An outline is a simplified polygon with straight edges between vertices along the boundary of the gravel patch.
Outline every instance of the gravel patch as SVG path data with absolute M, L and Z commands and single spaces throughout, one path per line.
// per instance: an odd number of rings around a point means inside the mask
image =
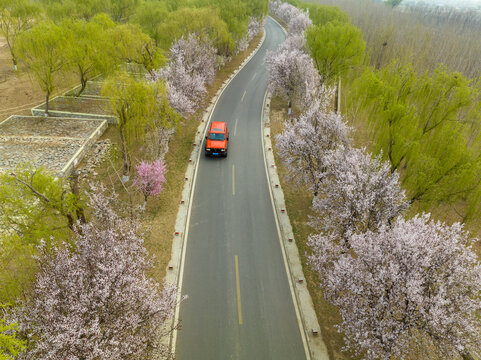
M 0 124 L 0 137 L 11 136 L 25 136 L 58 137 L 81 138 L 88 138 L 92 132 L 96 130 L 102 121 L 94 120 L 75 119 L 46 117 L 31 117 L 13 116 L 6 121 Z

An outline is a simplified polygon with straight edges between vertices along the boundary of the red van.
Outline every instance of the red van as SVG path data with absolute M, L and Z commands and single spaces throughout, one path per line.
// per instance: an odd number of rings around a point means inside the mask
M 229 134 L 226 122 L 212 122 L 210 126 L 209 131 L 206 137 L 205 156 L 220 156 L 227 157 L 228 151 L 228 146 Z

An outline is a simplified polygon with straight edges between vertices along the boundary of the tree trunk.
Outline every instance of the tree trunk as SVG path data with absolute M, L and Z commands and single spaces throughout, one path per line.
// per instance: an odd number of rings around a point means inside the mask
M 341 93 L 340 95 L 341 89 L 341 82 L 340 77 L 339 79 L 336 86 L 335 97 L 334 110 L 337 115 L 340 111 L 340 99 Z
M 84 73 L 80 67 L 79 65 L 79 69 L 81 74 L 80 82 L 81 80 L 81 87 L 76 95 L 78 97 L 82 94 L 86 87 L 88 79 L 86 78 Z
M 463 359 L 464 360 L 474 360 L 474 358 L 470 353 L 466 351 L 467 352 L 462 353 L 461 355 Z
M 49 98 L 50 94 L 49 91 L 47 91 L 46 96 L 46 105 L 45 116 L 47 116 L 48 118 L 49 114 Z
M 12 39 L 11 40 L 11 36 L 8 35 L 8 31 L 6 37 L 7 45 L 8 47 L 11 55 L 14 71 L 17 71 L 17 61 L 16 56 L 14 52 L 13 47 L 11 43 Z
M 74 231 L 74 226 L 75 222 L 73 217 L 72 214 L 68 213 L 66 215 L 68 222 L 68 226 L 70 230 Z
M 76 199 L 80 199 L 79 183 L 78 178 L 79 178 L 78 173 L 74 167 L 72 171 L 70 184 L 72 193 L 78 198 Z M 75 209 L 75 213 L 76 217 L 79 221 L 82 224 L 86 224 L 87 222 L 84 209 L 80 203 L 78 201 Z
M 87 84 L 87 80 L 86 80 L 82 78 L 81 81 L 81 87 L 76 95 L 78 97 L 82 94 L 85 89 Z
M 122 145 L 123 163 L 123 176 L 124 178 L 128 178 L 130 171 L 130 157 L 124 134 L 124 130 L 123 126 L 120 126 L 120 137 Z

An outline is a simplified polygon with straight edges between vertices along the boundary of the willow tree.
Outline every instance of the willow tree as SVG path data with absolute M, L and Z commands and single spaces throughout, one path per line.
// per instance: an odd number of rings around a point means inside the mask
M 124 23 L 129 21 L 129 20 L 134 14 L 140 2 L 139 0 L 109 0 L 108 5 L 108 10 L 110 15 L 114 21 Z
M 247 33 L 249 18 L 252 14 L 253 8 L 249 7 L 249 3 L 247 1 L 229 0 L 194 0 L 198 5 L 204 7 L 210 7 L 218 9 L 220 17 L 226 24 L 229 32 L 234 40 L 237 41 L 245 37 Z
M 208 8 L 182 8 L 170 14 L 161 27 L 160 46 L 167 50 L 174 41 L 180 39 L 183 35 L 187 36 L 190 33 L 195 33 L 201 36 L 206 36 L 209 41 L 215 46 L 219 54 L 226 56 L 230 55 L 234 51 L 235 45 L 232 35 L 229 31 L 228 26 L 221 17 L 218 9 Z
M 109 104 L 112 113 L 116 116 L 122 150 L 123 166 L 123 180 L 128 182 L 131 166 L 131 156 L 130 152 L 132 144 L 135 140 L 143 139 L 146 125 L 156 114 L 159 108 L 157 101 L 157 96 L 159 92 L 159 83 L 139 81 L 125 73 L 121 73 L 110 77 L 104 84 L 101 91 L 102 95 L 110 99 Z
M 25 348 L 25 341 L 21 340 L 16 337 L 17 333 L 17 324 L 10 324 L 4 319 L 0 317 L 0 359 L 4 360 L 8 360 L 13 359 Z M 0 303 L 0 309 L 2 306 Z
M 50 95 L 57 89 L 55 78 L 65 68 L 67 61 L 65 54 L 68 44 L 66 36 L 61 27 L 51 22 L 47 21 L 39 23 L 30 29 L 24 32 L 18 37 L 17 46 L 17 55 L 19 59 L 36 79 L 41 88 L 45 94 L 46 102 L 45 114 L 48 116 Z
M 334 6 L 323 5 L 315 3 L 306 3 L 305 6 L 309 11 L 309 15 L 314 25 L 322 26 L 330 22 L 337 21 L 341 23 L 345 23 L 349 22 L 349 18 L 347 14 L 338 7 Z
M 154 70 L 159 68 L 166 61 L 160 48 L 156 47 L 153 40 L 146 34 L 142 30 L 138 24 L 127 24 L 119 25 L 109 30 L 107 35 L 110 45 L 104 50 L 109 52 L 119 61 L 142 66 L 144 69 L 150 73 Z
M 162 29 L 162 25 L 169 13 L 166 4 L 162 2 L 152 1 L 148 1 L 140 4 L 136 11 L 134 16 L 133 21 L 141 26 L 142 30 L 150 36 L 155 42 L 155 46 L 159 47 L 161 38 L 164 35 Z
M 58 178 L 44 169 L 35 169 L 30 166 L 18 166 L 13 172 L 0 174 L 0 244 L 0 284 L 0 302 L 15 302 L 24 292 L 34 277 L 36 270 L 31 258 L 35 251 L 35 246 L 44 238 L 47 243 L 53 240 L 67 240 L 72 231 L 74 224 L 78 221 L 85 222 L 84 205 L 81 199 L 71 191 L 65 178 Z
M 379 71 L 368 70 L 357 81 L 356 88 L 359 92 L 362 111 L 368 116 L 377 144 L 377 151 L 382 151 L 391 164 L 392 171 L 399 169 L 402 174 L 402 183 L 407 189 L 411 201 L 418 201 L 425 205 L 440 202 L 448 203 L 469 199 L 470 207 L 465 214 L 460 214 L 464 218 L 471 217 L 467 214 L 478 207 L 471 200 L 479 197 L 473 195 L 479 187 L 480 183 L 478 174 L 481 168 L 481 153 L 479 143 L 479 138 L 481 127 L 481 109 L 479 102 L 481 94 L 478 88 L 461 74 L 448 72 L 444 67 L 440 67 L 431 74 L 417 75 L 412 66 L 395 63 Z
M 102 73 L 108 73 L 113 71 L 116 64 L 115 58 L 107 51 L 104 51 L 108 42 L 106 31 L 116 26 L 111 19 L 105 15 L 98 15 L 90 21 L 66 19 L 61 25 L 67 35 L 69 42 L 72 46 L 67 47 L 65 54 L 69 65 L 77 73 L 81 86 L 76 96 L 80 96 L 85 89 L 88 81 L 92 80 L 96 76 Z
M 0 34 L 5 37 L 12 60 L 15 72 L 17 69 L 17 62 L 16 45 L 17 37 L 32 26 L 34 20 L 39 12 L 39 8 L 32 2 L 28 0 L 14 0 L 16 1 L 0 0 Z
M 326 24 L 313 26 L 307 29 L 306 34 L 307 46 L 323 82 L 328 85 L 334 82 L 352 68 L 362 63 L 364 54 L 365 44 L 360 29 L 349 23 L 345 22 L 333 21 Z
M 417 77 L 411 65 L 401 66 L 394 62 L 390 68 L 385 68 L 376 74 L 367 68 L 358 81 L 357 85 L 360 92 L 363 105 L 370 108 L 371 115 L 370 119 L 377 135 L 378 149 L 383 151 L 391 165 L 392 171 L 397 170 L 408 154 L 417 147 L 420 136 L 419 130 L 414 119 L 414 110 L 410 102 L 411 96 L 415 90 Z

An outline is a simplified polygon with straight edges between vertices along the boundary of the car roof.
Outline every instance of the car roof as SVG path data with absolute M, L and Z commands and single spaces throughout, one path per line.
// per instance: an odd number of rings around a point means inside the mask
M 226 122 L 212 122 L 210 129 L 210 132 L 224 132 L 227 126 Z

